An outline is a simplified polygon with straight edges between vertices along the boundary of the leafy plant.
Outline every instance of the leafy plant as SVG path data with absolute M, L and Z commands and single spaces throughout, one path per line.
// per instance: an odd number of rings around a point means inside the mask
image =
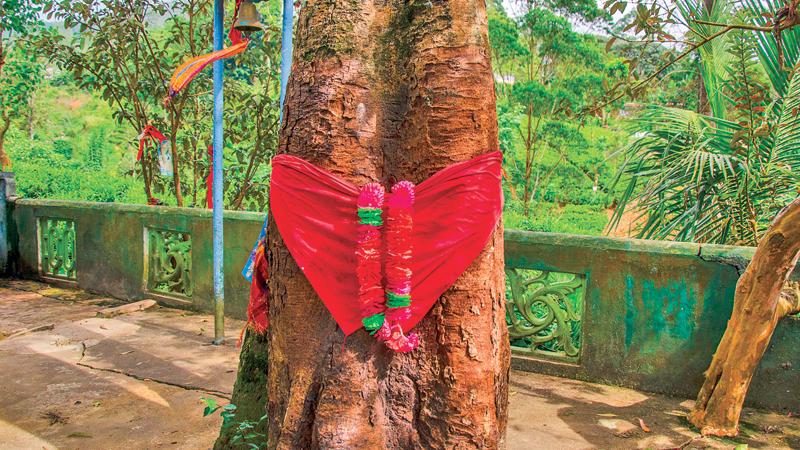
M 266 413 L 256 421 L 245 421 L 235 422 L 236 405 L 230 404 L 223 406 L 218 405 L 215 399 L 211 398 L 200 398 L 206 405 L 203 412 L 204 417 L 210 416 L 219 410 L 223 421 L 222 426 L 223 429 L 235 426 L 235 431 L 231 437 L 229 442 L 234 445 L 255 450 L 265 449 L 267 444 L 267 434 L 256 431 L 267 419 Z
M 621 153 L 625 159 L 619 177 L 626 186 L 612 222 L 617 225 L 625 208 L 636 208 L 644 220 L 638 235 L 648 238 L 751 245 L 755 245 L 776 213 L 796 196 L 800 185 L 800 126 L 800 40 L 795 28 L 782 32 L 782 57 L 774 37 L 759 32 L 754 36 L 751 31 L 734 31 L 730 33 L 725 81 L 720 88 L 726 100 L 726 114 L 731 120 L 675 108 L 651 105 L 631 124 L 637 135 Z M 747 0 L 747 9 L 739 12 L 741 17 L 765 17 L 779 9 L 777 0 Z M 784 61 L 791 69 L 781 70 L 779 60 Z M 765 72 L 769 81 L 762 79 Z
M 212 42 L 211 0 L 150 0 L 134 2 L 119 0 L 92 0 L 78 3 L 65 0 L 34 0 L 49 19 L 59 21 L 67 31 L 52 27 L 36 36 L 37 48 L 55 64 L 72 75 L 81 88 L 98 93 L 111 107 L 115 119 L 128 127 L 128 143 L 137 145 L 135 137 L 148 125 L 153 125 L 164 133 L 172 145 L 173 178 L 160 177 L 154 145 L 146 148 L 141 162 L 132 167 L 132 175 L 140 177 L 148 198 L 161 194 L 172 196 L 177 206 L 205 206 L 205 181 L 210 171 L 207 149 L 211 141 L 211 77 L 205 73 L 200 75 L 190 87 L 166 104 L 167 83 L 172 71 L 188 58 L 211 51 Z M 278 123 L 278 64 L 279 44 L 277 40 L 279 7 L 278 2 L 263 2 L 264 22 L 269 26 L 266 35 L 253 35 L 248 51 L 233 60 L 225 61 L 226 78 L 225 204 L 238 210 L 246 206 L 264 210 L 266 201 L 266 186 L 259 181 L 265 174 L 265 164 L 277 143 Z
M 12 120 L 27 113 L 33 92 L 37 84 L 42 80 L 44 71 L 43 67 L 32 50 L 22 42 L 6 42 L 4 35 L 5 18 L 4 14 L 0 14 L 0 164 L 4 170 L 11 168 L 11 160 L 6 153 L 4 145 Z M 6 1 L 1 5 L 6 8 Z

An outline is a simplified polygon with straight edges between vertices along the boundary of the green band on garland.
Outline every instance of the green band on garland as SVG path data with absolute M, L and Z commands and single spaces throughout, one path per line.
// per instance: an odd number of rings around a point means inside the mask
M 358 208 L 358 215 L 360 219 L 360 224 L 375 226 L 383 226 L 382 214 L 382 210 L 378 208 Z
M 386 302 L 388 308 L 399 308 L 406 307 L 410 306 L 411 302 L 411 296 L 407 294 L 397 294 L 387 290 L 387 304 Z
M 379 313 L 362 319 L 362 322 L 366 330 L 374 332 L 381 328 L 385 320 L 385 316 L 383 313 Z

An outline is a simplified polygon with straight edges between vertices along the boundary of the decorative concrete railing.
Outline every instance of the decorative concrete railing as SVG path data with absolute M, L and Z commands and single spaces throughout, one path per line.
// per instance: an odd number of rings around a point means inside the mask
M 625 386 L 693 398 L 730 315 L 736 280 L 752 255 L 752 248 L 508 231 L 505 241 L 509 330 L 515 368 Z M 212 312 L 211 216 L 208 210 L 20 199 L 10 203 L 9 234 L 12 267 L 17 275 L 71 284 L 93 292 L 125 299 L 155 298 L 169 304 Z M 751 404 L 800 411 L 800 319 L 786 319 L 779 326 L 756 375 L 749 397 Z M 225 280 L 226 314 L 244 318 L 249 287 L 240 272 L 259 233 L 264 214 L 229 212 L 225 214 Z
M 211 215 L 209 210 L 100 203 L 18 199 L 11 204 L 10 232 L 12 236 L 12 264 L 14 272 L 20 276 L 70 284 L 92 292 L 124 299 L 154 298 L 168 304 L 213 312 Z M 225 212 L 225 281 L 226 315 L 245 318 L 249 287 L 240 272 L 258 236 L 264 218 L 263 214 L 241 212 Z

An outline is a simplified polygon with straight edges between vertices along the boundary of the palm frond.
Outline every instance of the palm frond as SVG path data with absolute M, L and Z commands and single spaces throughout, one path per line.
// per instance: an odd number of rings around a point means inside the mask
M 791 78 L 787 88 L 783 106 L 781 113 L 776 125 L 775 138 L 775 154 L 776 160 L 785 163 L 797 163 L 800 156 L 800 62 L 794 66 Z M 795 166 L 795 171 L 800 168 Z
M 780 59 L 777 40 L 772 33 L 756 33 L 758 45 L 759 58 L 771 82 L 773 88 L 780 97 L 784 97 L 789 83 L 790 71 L 785 69 L 793 67 L 800 61 L 800 30 L 796 27 L 781 31 L 781 38 L 784 61 L 782 68 Z M 773 17 L 785 5 L 783 0 L 743 0 L 744 5 L 752 17 L 755 24 L 761 26 L 771 26 Z
M 698 52 L 700 56 L 700 70 L 713 117 L 724 118 L 727 104 L 726 98 L 723 87 L 728 75 L 726 69 L 729 65 L 731 58 L 729 51 L 730 41 L 728 35 L 723 35 L 699 47 Z M 711 36 L 720 30 L 719 26 L 697 23 L 696 18 L 707 22 L 722 23 L 728 23 L 732 16 L 732 2 L 726 1 L 714 1 L 711 10 L 706 9 L 705 0 L 677 0 L 678 9 L 684 21 L 691 26 L 689 36 L 692 41 L 699 42 Z

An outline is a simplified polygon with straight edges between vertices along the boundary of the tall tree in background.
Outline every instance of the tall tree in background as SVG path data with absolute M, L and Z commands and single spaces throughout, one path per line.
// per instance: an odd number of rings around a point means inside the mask
M 11 161 L 6 152 L 4 146 L 5 138 L 13 120 L 26 118 L 28 111 L 31 107 L 30 102 L 35 87 L 43 78 L 43 66 L 31 48 L 25 48 L 24 42 L 16 42 L 6 46 L 6 58 L 0 78 L 0 164 L 4 170 L 11 169 Z
M 39 35 L 39 47 L 46 56 L 61 67 L 71 72 L 81 87 L 98 91 L 115 110 L 114 115 L 119 122 L 128 123 L 132 128 L 132 135 L 137 135 L 148 125 L 156 125 L 169 138 L 173 149 L 177 149 L 176 136 L 183 120 L 184 100 L 162 106 L 168 93 L 167 83 L 171 68 L 180 60 L 167 52 L 167 43 L 158 41 L 146 23 L 152 17 L 162 17 L 173 12 L 164 1 L 152 0 L 137 2 L 117 1 L 78 3 L 67 1 L 40 0 L 40 4 L 48 19 L 62 21 L 66 30 L 72 30 L 71 39 L 54 28 Z M 190 24 L 181 39 L 187 43 L 194 40 L 193 18 L 201 11 L 197 1 L 187 0 L 174 8 L 187 16 Z M 181 187 L 181 154 L 173 150 L 173 177 L 172 190 L 178 207 L 183 205 L 183 195 Z M 154 159 L 146 152 L 142 161 L 145 189 L 150 196 L 157 172 Z
M 11 162 L 4 148 L 5 137 L 14 118 L 23 114 L 29 107 L 29 102 L 34 87 L 41 78 L 42 74 L 41 65 L 37 62 L 34 54 L 20 49 L 19 37 L 28 33 L 37 20 L 36 12 L 28 0 L 0 0 L 0 164 L 3 170 L 10 168 Z
M 36 22 L 37 16 L 35 8 L 33 8 L 30 0 L 0 0 L 0 75 L 2 75 L 3 68 L 6 63 L 12 39 L 15 35 L 24 34 L 28 31 L 30 26 Z
M 173 146 L 173 180 L 163 180 L 153 175 L 158 173 L 157 160 L 146 152 L 141 168 L 146 191 L 172 193 L 178 206 L 203 205 L 205 180 L 210 169 L 206 148 L 210 142 L 211 78 L 207 73 L 199 76 L 190 87 L 168 103 L 163 102 L 168 94 L 167 82 L 174 68 L 190 57 L 209 52 L 212 45 L 211 1 L 207 0 L 149 0 L 133 2 L 122 0 L 96 0 L 78 3 L 70 1 L 35 0 L 49 18 L 62 22 L 66 32 L 53 28 L 39 35 L 37 41 L 39 50 L 56 64 L 71 73 L 81 87 L 98 92 L 113 107 L 115 119 L 131 126 L 130 136 L 135 138 L 148 124 L 154 125 L 165 134 Z M 261 163 L 267 160 L 277 138 L 277 55 L 279 50 L 276 38 L 254 39 L 246 53 L 234 60 L 226 62 L 228 92 L 226 134 L 226 204 L 240 210 L 246 200 L 263 209 L 266 205 L 266 186 L 252 183 L 256 176 L 266 173 Z M 277 23 L 278 6 L 274 1 L 262 7 L 266 23 Z M 279 31 L 271 26 L 267 33 L 273 37 Z
M 269 448 L 499 448 L 505 433 L 510 350 L 505 322 L 502 226 L 497 229 L 484 251 L 417 326 L 421 347 L 410 354 L 391 354 L 366 332 L 358 332 L 346 340 L 283 244 L 274 222 L 269 222 L 270 326 L 266 339 L 249 333 L 244 343 L 239 374 L 231 402 L 237 405 L 237 420 L 255 420 L 267 412 Z M 296 57 L 288 89 L 279 152 L 299 156 L 355 184 L 404 178 L 418 183 L 450 164 L 498 149 L 492 73 L 487 44 L 487 18 L 483 0 L 432 2 L 308 0 L 300 14 L 295 47 Z M 224 430 L 216 446 L 229 447 L 229 436 Z
M 532 1 L 515 3 L 514 11 L 519 14 L 513 19 L 506 15 L 504 6 L 497 2 L 493 3 L 490 18 L 490 38 L 495 59 L 500 69 L 499 78 L 502 82 L 497 90 L 501 97 L 501 142 L 507 154 L 511 137 L 505 135 L 506 115 L 522 114 L 522 118 L 513 124 L 523 149 L 521 166 L 518 170 L 515 155 L 507 155 L 507 160 L 512 166 L 512 176 L 521 181 L 523 215 L 529 216 L 537 189 L 547 183 L 562 161 L 570 162 L 570 155 L 561 152 L 550 142 L 559 140 L 559 136 L 549 136 L 546 131 L 564 131 L 567 120 L 584 107 L 584 102 L 604 93 L 603 84 L 615 79 L 614 70 L 606 66 L 594 40 L 573 31 L 570 19 L 592 22 L 606 18 L 605 14 L 591 1 Z M 540 163 L 546 149 L 558 154 L 557 162 L 544 170 Z M 574 123 L 574 132 L 579 129 Z

